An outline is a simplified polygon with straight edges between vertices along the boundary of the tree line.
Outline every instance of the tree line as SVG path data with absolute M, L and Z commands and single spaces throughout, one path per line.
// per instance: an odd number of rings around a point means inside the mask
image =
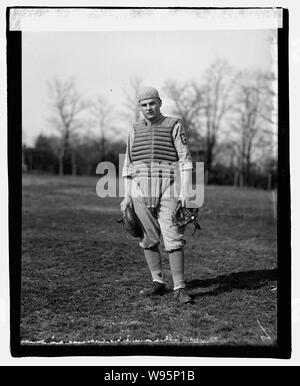
M 207 69 L 199 81 L 195 80 L 183 83 L 170 79 L 164 82 L 162 92 L 169 100 L 171 114 L 181 119 L 186 129 L 190 148 L 194 161 L 205 161 L 206 183 L 255 186 L 266 188 L 275 188 L 277 181 L 277 136 L 273 131 L 276 124 L 276 108 L 275 77 L 273 73 L 257 70 L 236 71 L 228 62 L 222 59 L 217 59 Z M 124 107 L 121 112 L 109 105 L 103 96 L 99 95 L 92 99 L 86 98 L 79 92 L 74 78 L 64 79 L 54 78 L 48 84 L 48 112 L 47 123 L 53 134 L 49 135 L 40 134 L 32 147 L 23 146 L 23 170 L 58 174 L 87 175 L 94 175 L 98 163 L 105 160 L 112 162 L 118 167 L 120 153 L 125 153 L 126 146 L 124 136 L 118 135 L 122 129 L 118 126 L 118 121 L 126 119 L 129 124 L 140 118 L 140 113 L 136 102 L 138 91 L 144 80 L 138 76 L 131 79 L 128 89 L 124 91 Z M 86 128 L 94 128 L 93 132 Z

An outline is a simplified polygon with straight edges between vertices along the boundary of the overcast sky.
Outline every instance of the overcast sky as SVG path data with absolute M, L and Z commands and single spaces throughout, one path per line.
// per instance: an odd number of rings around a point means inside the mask
M 23 129 L 25 133 L 25 143 L 32 144 L 38 133 L 51 134 L 50 130 L 46 123 L 46 118 L 48 114 L 47 99 L 47 82 L 56 76 L 63 79 L 72 76 L 76 79 L 78 89 L 85 95 L 91 98 L 99 94 L 105 96 L 110 104 L 116 109 L 122 107 L 125 100 L 124 90 L 128 89 L 130 78 L 137 75 L 144 79 L 144 85 L 152 85 L 160 89 L 164 104 L 163 113 L 167 114 L 170 108 L 168 100 L 164 98 L 161 86 L 168 79 L 173 79 L 182 82 L 195 79 L 201 81 L 202 73 L 216 57 L 224 58 L 238 70 L 249 68 L 267 70 L 272 70 L 271 37 L 276 35 L 274 30 L 237 30 L 233 31 L 223 30 L 214 30 L 210 31 L 150 32 L 145 31 L 141 32 L 22 32 L 22 71 Z M 124 132 L 128 123 L 123 122 Z

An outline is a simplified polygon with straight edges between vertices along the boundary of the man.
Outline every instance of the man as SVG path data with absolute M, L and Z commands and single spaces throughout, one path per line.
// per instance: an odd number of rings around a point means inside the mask
M 184 278 L 184 254 L 183 249 L 185 242 L 183 235 L 172 221 L 172 216 L 179 199 L 184 207 L 189 199 L 188 193 L 191 180 L 192 163 L 190 153 L 188 148 L 185 130 L 182 124 L 177 118 L 165 117 L 160 111 L 162 104 L 158 91 L 152 87 L 145 87 L 139 92 L 138 103 L 144 118 L 135 123 L 128 137 L 125 162 L 122 175 L 125 180 L 125 196 L 120 205 L 123 213 L 128 205 L 132 206 L 140 220 L 144 230 L 144 236 L 140 244 L 144 251 L 145 257 L 152 276 L 153 283 L 152 287 L 141 290 L 141 295 L 147 296 L 163 294 L 166 288 L 163 276 L 159 246 L 161 235 L 163 240 L 165 249 L 168 253 L 174 288 L 174 298 L 182 303 L 190 303 L 192 299 L 187 293 Z M 181 188 L 179 196 L 176 192 L 175 179 L 177 166 L 180 170 Z

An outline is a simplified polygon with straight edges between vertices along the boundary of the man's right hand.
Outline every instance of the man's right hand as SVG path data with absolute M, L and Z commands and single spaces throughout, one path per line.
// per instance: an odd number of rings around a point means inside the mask
M 124 215 L 125 213 L 125 209 L 126 211 L 127 206 L 131 206 L 131 207 L 133 206 L 131 197 L 125 197 L 120 204 L 121 210 L 123 213 Z

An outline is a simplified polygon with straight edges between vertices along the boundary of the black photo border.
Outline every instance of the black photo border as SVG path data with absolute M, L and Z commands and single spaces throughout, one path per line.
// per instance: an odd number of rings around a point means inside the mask
M 129 346 L 115 345 L 53 345 L 49 344 L 41 345 L 27 345 L 21 344 L 20 334 L 21 312 L 21 258 L 22 190 L 22 78 L 22 31 L 10 31 L 9 26 L 10 10 L 15 9 L 39 9 L 43 8 L 52 9 L 62 8 L 93 9 L 190 9 L 265 9 L 269 7 L 138 7 L 24 7 L 6 7 L 7 68 L 7 123 L 8 147 L 9 239 L 9 273 L 10 295 L 10 350 L 12 357 L 40 356 L 45 357 L 78 356 L 131 356 L 129 355 L 203 357 L 273 358 L 287 359 L 291 357 L 291 241 L 290 198 L 289 130 L 289 63 L 288 59 L 289 21 L 288 9 L 279 7 L 276 9 L 282 9 L 283 17 L 283 28 L 278 28 L 278 177 L 277 226 L 278 274 L 277 321 L 278 335 L 277 344 L 273 346 L 251 346 L 215 345 L 201 346 L 192 344 L 180 345 L 169 344 L 157 345 L 149 345 L 137 344 Z

